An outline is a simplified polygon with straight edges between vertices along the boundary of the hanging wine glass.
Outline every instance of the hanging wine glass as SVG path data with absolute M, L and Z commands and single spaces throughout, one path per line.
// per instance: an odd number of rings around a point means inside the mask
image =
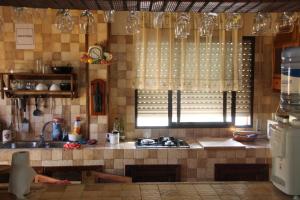
M 163 26 L 164 12 L 154 12 L 153 21 L 153 27 L 156 28 L 162 28 Z
M 229 31 L 233 29 L 238 29 L 242 28 L 243 24 L 243 19 L 241 14 L 237 13 L 227 13 L 227 15 L 225 21 L 225 28 L 228 32 Z
M 107 10 L 109 11 L 104 11 L 104 22 L 107 23 L 113 23 L 114 22 L 114 18 L 115 10 Z
M 267 31 L 271 30 L 271 25 L 272 19 L 270 13 L 262 13 L 258 12 L 255 16 L 253 22 L 252 33 L 256 35 L 262 34 L 267 32 Z
M 96 25 L 94 17 L 92 13 L 88 10 L 84 10 L 81 14 L 79 20 L 79 26 L 81 33 L 85 33 L 85 34 L 89 33 L 93 33 L 97 31 L 94 30 L 96 29 Z
M 293 31 L 294 27 L 295 18 L 287 12 L 282 12 L 284 13 L 279 14 L 276 19 L 275 26 L 275 33 L 289 33 Z
M 72 31 L 74 25 L 74 21 L 71 16 L 68 9 L 61 9 L 57 11 L 56 17 L 55 24 L 59 31 L 60 30 L 62 32 L 68 33 Z
M 217 14 L 215 13 L 202 13 L 204 14 L 200 15 L 198 22 L 198 29 L 200 37 L 212 36 L 214 29 L 217 25 Z
M 190 34 L 190 15 L 187 13 L 181 13 L 178 18 L 175 24 L 175 38 L 180 39 L 186 39 Z
M 293 22 L 296 22 L 298 18 L 298 14 L 295 12 L 284 12 L 286 16 L 287 15 Z
M 140 33 L 141 28 L 140 24 L 139 13 L 138 11 L 130 11 L 128 15 L 127 20 L 126 27 L 125 27 L 128 34 L 136 34 Z

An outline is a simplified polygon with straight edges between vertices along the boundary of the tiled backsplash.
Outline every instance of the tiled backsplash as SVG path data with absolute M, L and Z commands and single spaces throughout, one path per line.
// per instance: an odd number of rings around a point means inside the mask
M 30 22 L 34 24 L 35 48 L 31 50 L 17 50 L 16 47 L 15 33 L 13 20 L 15 15 L 12 7 L 0 7 L 4 21 L 3 33 L 0 39 L 0 72 L 6 72 L 12 69 L 16 71 L 24 70 L 35 71 L 34 61 L 41 58 L 44 64 L 57 65 L 65 65 L 70 63 L 74 67 L 74 71 L 79 74 L 78 78 L 79 86 L 79 98 L 73 99 L 74 100 L 58 98 L 52 99 L 47 99 L 47 104 L 43 98 L 39 107 L 44 114 L 40 117 L 36 117 L 32 115 L 34 108 L 34 99 L 30 99 L 29 114 L 30 125 L 32 134 L 25 138 L 31 139 L 39 134 L 44 123 L 56 116 L 64 117 L 67 130 L 70 130 L 72 123 L 77 115 L 82 116 L 82 132 L 85 131 L 86 123 L 86 101 L 85 78 L 85 64 L 80 63 L 80 57 L 85 49 L 85 35 L 79 32 L 79 21 L 80 11 L 72 10 L 71 14 L 74 20 L 74 30 L 70 33 L 60 33 L 55 26 L 55 19 L 57 10 L 49 9 L 29 9 L 28 13 L 35 13 L 40 11 L 45 16 L 33 17 Z M 103 16 L 102 11 L 93 12 L 96 21 L 97 33 L 89 35 L 89 41 L 90 45 L 107 40 L 107 24 L 103 22 Z M 98 139 L 107 132 L 107 116 L 92 117 L 90 125 L 90 137 Z M 11 121 L 11 108 L 9 99 L 0 100 L 0 120 L 5 121 L 8 126 Z M 96 65 L 90 65 L 90 81 L 97 78 L 106 79 L 106 66 Z

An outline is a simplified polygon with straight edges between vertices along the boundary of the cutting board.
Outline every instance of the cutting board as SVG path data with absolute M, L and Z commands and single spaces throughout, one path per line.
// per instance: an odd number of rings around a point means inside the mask
M 245 147 L 246 146 L 241 143 L 236 141 L 231 138 L 204 138 L 206 139 L 201 139 L 198 141 L 203 148 L 206 149 L 217 149 L 221 148 L 230 149 L 244 149 Z

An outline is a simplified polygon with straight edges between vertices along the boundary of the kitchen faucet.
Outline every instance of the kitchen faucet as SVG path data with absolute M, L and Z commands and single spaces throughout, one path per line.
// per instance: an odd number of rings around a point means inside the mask
M 40 139 L 38 145 L 39 147 L 43 147 L 46 146 L 45 139 L 45 130 L 48 125 L 49 124 L 53 122 L 54 121 L 49 121 L 47 122 L 43 125 L 43 127 L 40 135 Z

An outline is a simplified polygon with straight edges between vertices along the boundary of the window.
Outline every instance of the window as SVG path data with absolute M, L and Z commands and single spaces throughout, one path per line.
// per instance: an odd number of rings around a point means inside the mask
M 239 67 L 239 73 L 242 78 L 240 82 L 241 88 L 237 91 L 214 91 L 184 90 L 136 90 L 135 94 L 136 114 L 136 127 L 144 128 L 147 127 L 203 127 L 228 127 L 232 125 L 243 127 L 248 127 L 252 126 L 253 110 L 253 83 L 254 53 L 254 38 L 250 37 L 243 37 L 243 41 L 241 45 L 241 57 L 242 63 Z

